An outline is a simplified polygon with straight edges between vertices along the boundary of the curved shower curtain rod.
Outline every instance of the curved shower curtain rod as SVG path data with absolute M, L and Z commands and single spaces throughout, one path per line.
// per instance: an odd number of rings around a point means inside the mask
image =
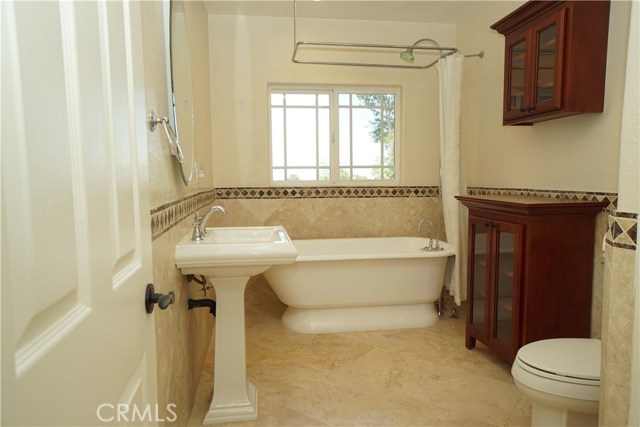
M 428 69 L 437 63 L 439 59 L 450 55 L 459 52 L 458 48 L 440 46 L 435 40 L 427 38 L 420 39 L 411 45 L 381 44 L 358 43 L 336 42 L 306 41 L 297 41 L 297 2 L 294 0 L 293 22 L 294 26 L 293 36 L 294 40 L 294 47 L 291 62 L 302 64 L 332 65 L 355 66 L 390 68 L 419 69 Z M 381 49 L 394 50 L 400 50 L 399 58 L 409 62 L 413 62 L 413 57 L 412 52 L 416 50 L 437 51 L 441 52 L 439 58 L 429 64 L 423 65 L 388 64 L 378 63 L 360 63 L 340 61 L 332 61 L 302 60 L 297 58 L 300 46 L 343 48 Z M 476 54 L 464 55 L 466 57 L 484 57 L 484 50 Z M 418 46 L 423 42 L 430 42 L 435 46 Z

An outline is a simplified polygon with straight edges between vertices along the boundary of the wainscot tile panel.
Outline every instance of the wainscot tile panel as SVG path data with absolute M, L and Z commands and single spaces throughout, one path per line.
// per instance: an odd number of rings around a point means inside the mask
M 438 186 L 363 187 L 358 186 L 356 187 L 246 187 L 220 188 L 194 194 L 155 208 L 151 210 L 152 235 L 154 240 L 162 235 L 195 212 L 217 200 L 232 200 L 236 199 L 257 200 L 345 199 L 403 198 L 430 198 L 438 195 Z

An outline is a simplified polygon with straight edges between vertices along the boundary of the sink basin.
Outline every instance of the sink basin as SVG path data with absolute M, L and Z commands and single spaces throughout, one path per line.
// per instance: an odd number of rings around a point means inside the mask
M 294 262 L 297 256 L 297 250 L 283 227 L 279 226 L 264 226 L 260 227 L 219 227 L 207 228 L 207 234 L 203 240 L 193 241 L 190 233 L 179 242 L 175 250 L 175 263 L 184 275 L 190 274 L 207 276 L 215 290 L 216 304 L 214 374 L 213 399 L 202 424 L 206 425 L 231 421 L 256 420 L 258 411 L 257 390 L 254 384 L 246 378 L 245 334 L 244 317 L 244 290 L 249 277 L 263 272 L 273 265 Z
M 297 250 L 285 230 L 282 226 L 262 226 L 258 227 L 219 227 L 207 228 L 207 236 L 202 241 L 192 241 L 190 232 L 177 244 L 175 252 L 175 260 L 176 264 L 183 274 L 192 274 L 205 275 L 209 277 L 231 277 L 256 275 L 264 271 L 272 265 L 293 262 L 297 256 Z

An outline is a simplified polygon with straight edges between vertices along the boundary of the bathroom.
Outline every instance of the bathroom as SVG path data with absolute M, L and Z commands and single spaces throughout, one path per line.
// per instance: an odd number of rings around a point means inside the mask
M 284 225 L 292 239 L 348 237 L 415 236 L 422 218 L 437 224 L 439 148 L 438 75 L 435 69 L 419 70 L 292 64 L 293 34 L 292 2 L 222 2 L 190 1 L 185 3 L 194 94 L 193 115 L 196 165 L 192 182 L 186 187 L 162 130 L 147 131 L 150 215 L 153 282 L 158 293 L 175 292 L 175 303 L 166 310 L 154 310 L 157 406 L 175 405 L 161 424 L 183 426 L 190 422 L 216 322 L 207 310 L 187 310 L 187 298 L 202 298 L 201 286 L 187 281 L 174 264 L 174 247 L 192 228 L 194 210 L 217 204 L 228 210 L 226 216 L 212 216 L 210 226 Z M 328 32 L 342 42 L 410 44 L 424 37 L 434 38 L 443 46 L 456 46 L 464 55 L 484 51 L 484 58 L 470 57 L 464 60 L 461 117 L 461 136 L 466 184 L 470 192 L 507 195 L 528 194 L 573 198 L 594 197 L 611 203 L 597 216 L 591 333 L 603 343 L 600 425 L 637 425 L 638 390 L 627 379 L 637 377 L 638 340 L 637 297 L 633 290 L 638 280 L 635 230 L 638 210 L 638 145 L 628 134 L 639 124 L 623 122 L 625 100 L 637 93 L 637 81 L 624 84 L 628 63 L 637 63 L 637 54 L 627 56 L 630 34 L 631 1 L 611 2 L 604 112 L 557 119 L 528 126 L 502 126 L 504 37 L 489 27 L 525 2 L 428 2 L 403 2 L 410 14 L 390 2 L 338 2 L 323 15 L 298 19 L 298 39 L 322 39 Z M 341 186 L 343 192 L 326 185 L 311 193 L 270 184 L 268 87 L 272 85 L 324 85 L 401 87 L 402 115 L 398 180 L 390 187 Z M 154 110 L 161 116 L 168 116 L 166 40 L 164 34 L 164 2 L 140 2 L 141 31 L 146 110 Z M 263 277 L 251 280 L 246 293 L 247 307 L 274 303 L 274 297 Z M 464 315 L 450 319 L 451 304 L 441 322 L 464 324 Z M 509 366 L 495 358 L 496 370 L 508 373 Z M 464 350 L 464 333 L 460 331 L 459 346 Z M 610 235 L 602 250 L 604 234 Z M 3 242 L 3 269 L 6 250 Z

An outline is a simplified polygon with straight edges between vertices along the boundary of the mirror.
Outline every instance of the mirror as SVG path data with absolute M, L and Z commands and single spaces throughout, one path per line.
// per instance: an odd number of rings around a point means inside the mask
M 165 130 L 171 146 L 172 154 L 178 159 L 183 182 L 187 187 L 192 180 L 195 160 L 195 136 L 193 90 L 187 21 L 185 3 L 181 0 L 172 0 L 168 2 L 169 14 L 169 35 L 167 56 L 169 59 L 168 63 L 169 89 L 169 110 L 172 116 L 168 119 L 172 126 L 165 126 Z M 171 132 L 171 127 L 176 130 Z

